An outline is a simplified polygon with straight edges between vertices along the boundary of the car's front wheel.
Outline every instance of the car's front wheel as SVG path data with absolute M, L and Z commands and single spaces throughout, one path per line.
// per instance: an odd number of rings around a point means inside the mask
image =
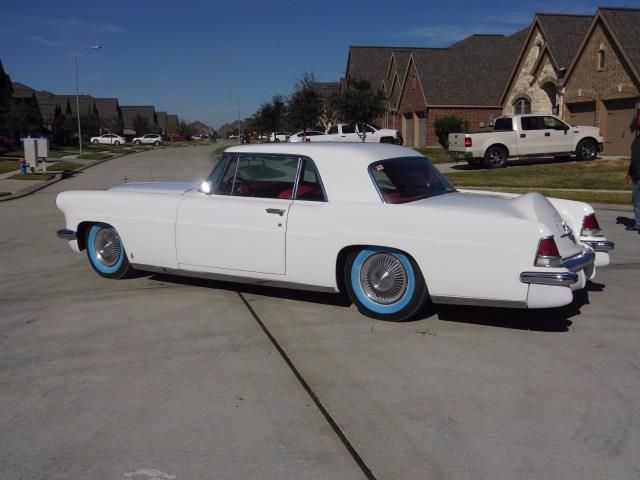
M 428 300 L 428 293 L 425 281 L 416 263 L 407 255 L 397 250 L 375 247 L 365 247 L 350 253 L 346 260 L 344 272 L 344 280 L 347 291 L 351 299 L 361 313 L 372 318 L 393 321 L 403 321 L 411 319 L 420 311 Z
M 577 159 L 582 160 L 591 160 L 596 158 L 598 153 L 598 149 L 597 145 L 595 141 L 591 139 L 583 139 L 578 143 L 576 151 L 576 155 Z
M 98 144 L 100 142 L 96 139 L 95 139 L 91 142 L 94 144 Z
M 121 237 L 116 230 L 112 226 L 104 224 L 94 224 L 87 230 L 86 243 L 87 255 L 90 263 L 94 270 L 100 275 L 107 278 L 119 279 L 124 278 L 130 274 L 133 270 L 129 263 Z

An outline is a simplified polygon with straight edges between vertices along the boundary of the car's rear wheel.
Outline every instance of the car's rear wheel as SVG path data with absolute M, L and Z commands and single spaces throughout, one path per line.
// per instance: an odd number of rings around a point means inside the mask
M 115 140 L 114 145 L 119 146 L 121 144 L 120 141 L 116 141 Z
M 350 253 L 346 259 L 344 273 L 344 280 L 347 291 L 351 299 L 361 313 L 372 318 L 393 321 L 403 321 L 411 319 L 421 310 L 428 299 L 428 291 L 423 277 L 416 263 L 407 255 L 397 250 L 375 247 L 365 247 Z
M 591 160 L 597 157 L 598 150 L 597 145 L 595 141 L 591 139 L 582 139 L 579 143 L 576 149 L 576 155 L 577 159 L 582 160 Z
M 121 238 L 117 231 L 112 226 L 104 224 L 94 224 L 87 230 L 86 243 L 87 255 L 90 263 L 94 270 L 100 275 L 107 278 L 120 279 L 129 275 L 133 270 L 127 258 L 126 252 Z
M 507 150 L 503 147 L 499 146 L 491 146 L 485 153 L 483 165 L 487 168 L 501 168 L 506 166 L 507 162 L 508 154 Z
M 139 145 L 141 144 L 141 141 L 140 140 L 136 140 L 135 142 L 134 140 L 134 144 Z

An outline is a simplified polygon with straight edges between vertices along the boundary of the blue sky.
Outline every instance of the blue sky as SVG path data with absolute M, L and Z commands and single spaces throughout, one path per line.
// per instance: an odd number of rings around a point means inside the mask
M 99 2 L 55 1 L 6 2 L 0 11 L 0 59 L 12 79 L 36 88 L 63 94 L 75 93 L 73 52 L 96 42 L 102 49 L 88 51 L 79 58 L 80 92 L 100 97 L 118 97 L 122 105 L 155 105 L 157 110 L 175 113 L 188 120 L 201 120 L 215 127 L 232 120 L 252 114 L 262 102 L 277 94 L 288 95 L 304 71 L 312 72 L 318 81 L 335 81 L 344 74 L 349 45 L 418 46 L 445 46 L 472 33 L 510 33 L 528 25 L 534 12 L 593 13 L 599 2 L 562 0 L 536 2 L 511 0 L 457 2 L 447 1 L 332 1 L 216 2 L 198 1 L 170 2 L 143 0 Z M 640 1 L 621 0 L 621 5 L 640 6 Z

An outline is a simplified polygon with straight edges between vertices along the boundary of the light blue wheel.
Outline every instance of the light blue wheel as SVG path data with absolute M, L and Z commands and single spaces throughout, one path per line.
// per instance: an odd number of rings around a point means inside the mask
M 382 318 L 398 314 L 409 307 L 415 297 L 416 285 L 416 274 L 411 261 L 405 254 L 393 250 L 370 247 L 359 251 L 351 263 L 349 277 L 350 289 L 360 305 L 367 310 L 376 314 Z
M 87 254 L 91 265 L 97 273 L 104 277 L 115 278 L 121 278 L 129 272 L 130 267 L 122 241 L 116 230 L 112 226 L 98 224 L 94 224 L 89 229 L 86 242 Z

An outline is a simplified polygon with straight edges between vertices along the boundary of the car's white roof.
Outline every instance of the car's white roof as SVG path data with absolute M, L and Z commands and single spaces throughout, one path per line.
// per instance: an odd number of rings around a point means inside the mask
M 240 145 L 227 148 L 226 152 L 266 154 L 280 154 L 304 156 L 312 159 L 317 167 L 330 201 L 381 202 L 369 173 L 368 168 L 371 163 L 381 160 L 402 157 L 411 157 L 422 156 L 415 149 L 390 144 L 368 143 L 355 143 L 311 142 L 309 143 L 284 143 Z

